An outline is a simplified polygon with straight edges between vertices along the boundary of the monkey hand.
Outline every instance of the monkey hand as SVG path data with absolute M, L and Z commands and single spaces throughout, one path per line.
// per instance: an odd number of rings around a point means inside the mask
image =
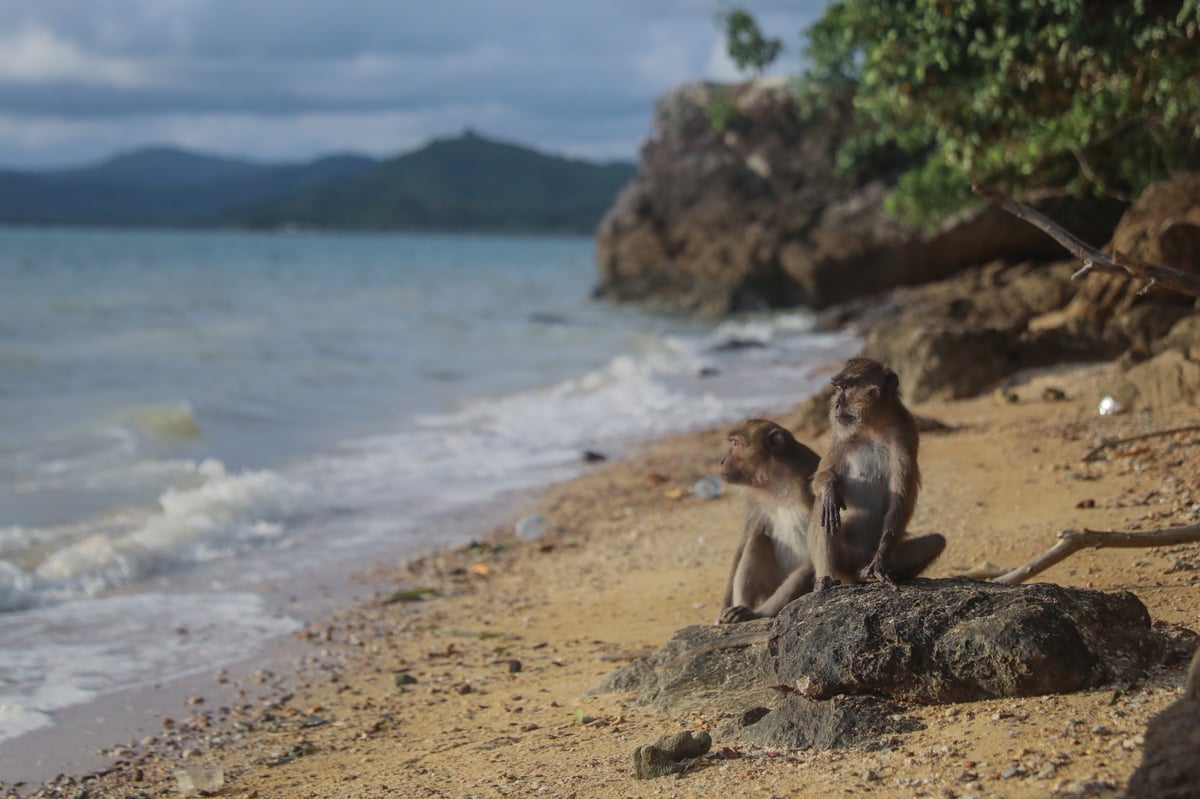
M 749 608 L 742 605 L 733 605 L 723 611 L 718 621 L 718 624 L 727 624 L 745 622 L 762 617 Z
M 844 500 L 837 489 L 832 484 L 827 484 L 822 488 L 821 499 L 821 525 L 829 535 L 836 534 L 841 527 L 841 516 L 840 511 L 846 508 Z
M 863 571 L 863 576 L 870 580 L 876 580 L 890 586 L 895 586 L 895 580 L 890 568 L 887 564 L 884 558 L 880 555 L 876 554 L 872 561 Z

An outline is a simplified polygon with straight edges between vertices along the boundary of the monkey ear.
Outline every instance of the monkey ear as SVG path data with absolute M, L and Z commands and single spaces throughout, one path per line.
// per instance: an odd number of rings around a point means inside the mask
M 786 435 L 782 429 L 778 428 L 774 428 L 769 431 L 767 438 L 767 448 L 770 453 L 775 454 L 779 454 L 785 451 L 787 446 Z
M 894 394 L 898 392 L 899 384 L 898 375 L 892 370 L 889 369 L 885 371 L 884 386 L 888 392 Z

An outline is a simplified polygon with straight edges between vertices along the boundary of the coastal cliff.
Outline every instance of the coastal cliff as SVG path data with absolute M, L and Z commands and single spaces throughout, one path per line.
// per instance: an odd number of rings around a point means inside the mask
M 1061 248 L 1042 233 L 990 206 L 971 207 L 933 231 L 907 227 L 885 211 L 884 202 L 906 162 L 898 155 L 893 162 L 862 165 L 850 175 L 835 169 L 836 150 L 851 132 L 849 105 L 807 115 L 788 83 L 774 78 L 729 86 L 700 82 L 686 84 L 665 95 L 656 105 L 652 136 L 643 146 L 638 172 L 600 224 L 597 236 L 598 295 L 616 300 L 642 302 L 668 311 L 713 316 L 739 311 L 792 306 L 825 307 L 895 288 L 945 278 L 968 266 L 999 259 L 1011 262 L 1061 258 Z M 1084 240 L 1107 241 L 1122 209 L 1120 205 L 1060 199 L 1042 207 Z
M 1200 394 L 1200 356 L 1191 344 L 1198 325 L 1195 298 L 1099 274 L 1075 280 L 1079 265 L 1049 236 L 997 207 L 979 202 L 931 231 L 907 226 L 886 211 L 885 200 L 906 163 L 871 163 L 849 173 L 835 169 L 836 149 L 851 131 L 849 107 L 835 107 L 819 115 L 805 115 L 791 88 L 781 81 L 761 81 L 731 86 L 691 82 L 666 95 L 656 106 L 653 136 L 644 144 L 638 172 L 600 224 L 596 246 L 599 297 L 644 304 L 669 312 L 707 316 L 793 306 L 822 310 L 821 324 L 854 329 L 864 337 L 864 353 L 888 363 L 903 376 L 902 390 L 912 400 L 962 398 L 992 390 L 1021 369 L 1118 358 L 1129 377 L 1119 391 L 1125 404 L 1160 405 Z M 1035 202 L 1037 208 L 1082 240 L 1184 271 L 1200 273 L 1200 174 L 1182 173 L 1146 189 L 1133 203 L 1060 196 Z

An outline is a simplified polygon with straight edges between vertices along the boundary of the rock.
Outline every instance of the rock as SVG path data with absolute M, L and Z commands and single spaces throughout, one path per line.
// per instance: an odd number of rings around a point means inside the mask
M 681 772 L 686 767 L 682 761 L 702 756 L 710 750 L 712 741 L 708 733 L 703 731 L 696 733 L 685 730 L 680 732 L 660 737 L 656 744 L 639 746 L 633 751 L 634 776 L 639 779 L 649 779 Z
M 617 300 L 646 302 L 672 310 L 709 315 L 799 304 L 820 308 L 902 285 L 943 278 L 970 264 L 1001 258 L 1014 261 L 1062 256 L 1055 243 L 1037 230 L 991 205 L 978 204 L 932 232 L 904 227 L 884 210 L 884 202 L 905 162 L 900 157 L 873 167 L 874 174 L 844 174 L 835 168 L 836 153 L 851 131 L 852 115 L 848 99 L 817 115 L 806 114 L 787 85 L 777 82 L 756 81 L 733 86 L 691 82 L 665 95 L 656 106 L 653 137 L 643 146 L 639 171 L 601 223 L 597 235 L 598 294 Z M 1121 206 L 1066 199 L 1041 208 L 1085 240 L 1105 240 L 1115 225 Z M 712 111 L 719 106 L 731 110 L 729 121 L 714 121 Z
M 1200 363 L 1189 359 L 1182 350 L 1168 349 L 1148 360 L 1134 365 L 1124 373 L 1122 382 L 1113 388 L 1112 394 L 1129 407 L 1167 407 L 1176 403 L 1188 403 L 1195 404 L 1200 396 Z
M 873 694 L 898 700 L 928 704 L 1073 692 L 1136 677 L 1163 658 L 1166 643 L 1151 627 L 1146 607 L 1130 592 L 1112 593 L 1064 587 L 1046 583 L 1009 586 L 963 579 L 941 580 L 918 579 L 895 590 L 879 584 L 846 587 L 802 597 L 785 608 L 774 621 L 775 636 L 769 646 L 774 681 L 796 687 L 803 696 L 820 699 L 842 694 Z
M 914 288 L 898 289 L 885 303 L 852 316 L 853 323 L 868 329 L 863 353 L 887 364 L 900 375 L 902 394 L 913 402 L 974 396 L 992 389 L 1018 371 L 1063 363 L 1101 360 L 1119 355 L 1129 344 L 1129 338 L 1118 331 L 1099 331 L 1067 325 L 1064 317 L 1049 325 L 1047 318 L 1059 313 L 1077 289 L 1069 277 L 1078 264 L 1064 262 L 1038 266 L 1029 263 L 1010 266 L 998 262 L 966 270 L 951 279 Z
M 666 752 L 654 745 L 642 745 L 635 749 L 632 756 L 634 776 L 638 779 L 651 779 L 663 776 L 667 776 L 683 771 L 684 765 L 672 759 Z
M 711 748 L 712 741 L 710 736 L 707 732 L 701 731 L 695 734 L 689 730 L 684 730 L 679 732 L 663 736 L 654 745 L 666 753 L 674 760 L 679 760 L 698 757 L 708 752 Z
M 1196 756 L 1200 749 L 1200 648 L 1192 659 L 1186 681 L 1184 695 L 1149 721 L 1146 731 L 1142 762 L 1129 780 L 1126 796 L 1130 799 L 1183 799 L 1196 796 L 1200 780 L 1200 759 Z
M 779 708 L 781 687 L 819 705 L 798 704 L 763 728 L 773 713 L 756 722 L 731 725 L 749 735 L 768 735 L 822 745 L 835 741 L 862 746 L 858 731 L 876 729 L 876 736 L 905 730 L 879 720 L 889 712 L 869 702 L 820 705 L 836 696 L 868 696 L 900 703 L 938 703 L 1071 692 L 1139 678 L 1168 653 L 1166 638 L 1152 629 L 1144 605 L 1129 592 L 1109 593 L 1044 584 L 1007 586 L 959 578 L 914 581 L 895 589 L 879 584 L 838 588 L 802 596 L 774 618 L 733 625 L 697 626 L 681 629 L 663 648 L 611 675 L 592 692 L 635 691 L 638 701 L 670 714 L 743 712 L 746 708 Z
M 638 703 L 648 704 L 667 714 L 678 715 L 710 707 L 741 708 L 776 704 L 777 699 L 767 680 L 767 642 L 770 636 L 770 620 L 756 620 L 738 625 L 695 625 L 678 630 L 667 644 L 646 658 L 630 663 L 612 674 L 588 693 L 636 692 Z
M 972 396 L 988 390 L 1017 368 L 1012 331 L 945 320 L 933 320 L 917 324 L 905 317 L 880 324 L 873 329 L 864 344 L 863 353 L 888 365 L 899 376 L 902 396 L 914 402 L 936 399 L 952 399 Z
M 1152 185 L 1143 191 L 1121 218 L 1112 236 L 1109 248 L 1145 261 L 1192 273 L 1200 273 L 1200 173 L 1184 173 Z M 1085 277 L 1069 310 L 1073 316 L 1094 320 L 1102 324 L 1109 320 L 1120 325 L 1120 318 L 1138 305 L 1163 306 L 1192 304 L 1195 299 L 1161 288 L 1154 289 L 1143 297 L 1136 296 L 1145 284 L 1119 276 L 1094 273 Z
M 792 748 L 811 748 L 821 750 L 851 748 L 872 750 L 886 747 L 891 735 L 914 731 L 925 727 L 919 721 L 902 716 L 902 708 L 872 697 L 860 696 L 837 696 L 825 702 L 794 696 L 785 700 L 778 708 L 763 716 L 761 720 L 745 728 L 741 738 L 765 746 Z

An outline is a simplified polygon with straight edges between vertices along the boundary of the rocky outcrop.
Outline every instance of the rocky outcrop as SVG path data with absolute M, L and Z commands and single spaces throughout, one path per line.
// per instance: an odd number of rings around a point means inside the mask
M 1135 201 L 1122 217 L 1109 244 L 1109 249 L 1185 272 L 1200 274 L 1200 174 L 1186 173 L 1150 186 Z M 1066 318 L 1074 324 L 1111 325 L 1123 331 L 1135 343 L 1144 343 L 1161 337 L 1196 301 L 1192 298 L 1159 287 L 1141 296 L 1143 284 L 1117 276 L 1091 273 L 1082 281 L 1078 293 L 1067 309 Z
M 991 206 L 979 206 L 931 233 L 905 227 L 885 212 L 883 203 L 903 162 L 873 164 L 856 175 L 841 174 L 835 167 L 836 152 L 851 130 L 849 107 L 837 107 L 817 116 L 806 116 L 786 84 L 760 81 L 735 87 L 693 82 L 668 94 L 657 104 L 652 138 L 644 145 L 638 174 L 601 223 L 597 236 L 598 294 L 618 300 L 644 302 L 666 309 L 712 316 L 740 310 L 799 305 L 820 308 L 900 286 L 940 279 L 968 265 L 994 260 L 1048 259 L 1060 254 L 1056 244 L 1045 235 Z M 1119 206 L 1094 206 L 1062 201 L 1043 209 L 1087 240 L 1105 241 L 1116 221 Z
M 680 631 L 661 650 L 614 673 L 595 691 L 635 691 L 639 701 L 676 715 L 694 712 L 723 714 L 742 719 L 730 732 L 745 739 L 776 746 L 862 747 L 878 743 L 881 734 L 900 734 L 913 726 L 902 714 L 904 704 L 930 704 L 1077 691 L 1140 678 L 1172 650 L 1166 637 L 1153 629 L 1144 605 L 1130 593 L 1108 593 L 1043 584 L 1008 586 L 963 579 L 919 580 L 896 589 L 877 584 L 841 588 L 801 597 L 772 619 L 727 626 L 694 626 Z
M 889 364 L 901 377 L 902 392 L 911 400 L 962 398 L 990 390 L 1018 370 L 1072 361 L 1105 360 L 1122 355 L 1127 378 L 1109 387 L 1109 392 L 1130 407 L 1163 406 L 1200 398 L 1200 319 L 1195 298 L 1157 288 L 1142 296 L 1140 282 L 1094 272 L 1072 281 L 1079 262 L 1065 261 L 1054 264 L 1008 264 L 1000 262 L 964 270 L 949 279 L 917 287 L 897 289 L 881 302 L 831 320 L 831 324 L 851 322 L 865 331 L 865 354 Z M 1200 175 L 1182 175 L 1148 188 L 1121 220 L 1110 247 L 1142 259 L 1185 271 L 1200 273 Z

